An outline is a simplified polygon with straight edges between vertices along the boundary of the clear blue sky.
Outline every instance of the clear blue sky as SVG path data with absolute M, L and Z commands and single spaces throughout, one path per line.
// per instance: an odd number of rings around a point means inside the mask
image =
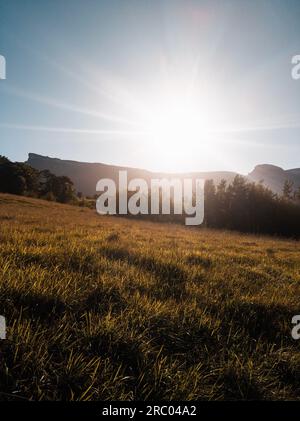
M 217 1 L 175 0 L 0 0 L 0 54 L 5 56 L 7 64 L 7 80 L 0 80 L 0 153 L 14 160 L 25 161 L 29 152 L 69 159 L 127 165 L 152 169 L 173 170 L 234 170 L 247 174 L 258 163 L 269 163 L 288 168 L 300 167 L 300 82 L 291 78 L 291 57 L 300 53 L 300 0 L 221 0 Z M 196 133 L 191 143 L 189 117 L 185 120 L 175 113 L 168 115 L 168 104 L 179 102 L 187 90 L 192 93 L 196 121 L 208 120 L 204 131 Z M 166 115 L 175 122 L 172 131 L 165 125 Z

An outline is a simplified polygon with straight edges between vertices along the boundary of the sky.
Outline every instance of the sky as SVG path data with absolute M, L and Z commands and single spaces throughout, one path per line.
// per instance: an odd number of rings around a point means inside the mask
M 300 81 L 291 78 L 292 57 L 300 53 L 300 0 L 294 0 L 151 0 L 0 0 L 0 54 L 6 59 L 6 80 L 0 80 L 0 153 L 15 161 L 25 161 L 29 152 L 65 159 L 123 165 L 162 171 L 198 171 L 229 170 L 247 174 L 258 164 L 267 163 L 277 165 L 286 169 L 300 167 Z

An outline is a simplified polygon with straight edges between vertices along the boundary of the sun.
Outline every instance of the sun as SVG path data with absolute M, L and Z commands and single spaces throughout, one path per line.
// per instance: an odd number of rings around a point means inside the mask
M 205 107 L 198 98 L 180 94 L 174 92 L 167 95 L 161 95 L 156 99 L 155 106 L 151 107 L 151 111 L 148 116 L 146 125 L 149 135 L 148 137 L 151 149 L 156 153 L 156 161 L 157 166 L 166 170 L 174 169 L 182 167 L 182 163 L 190 161 L 192 156 L 198 153 L 204 153 L 208 154 L 212 152 L 210 150 L 213 146 L 209 132 L 213 126 L 216 113 L 211 111 L 209 106 Z M 151 158 L 154 158 L 152 153 Z
M 162 95 L 158 97 L 152 115 L 152 119 L 153 129 L 159 134 L 163 134 L 165 139 L 170 141 L 174 140 L 174 136 L 176 137 L 185 133 L 191 135 L 192 137 L 197 136 L 200 132 L 204 130 L 207 123 L 207 116 L 199 100 L 195 98 L 174 92 L 166 95 Z

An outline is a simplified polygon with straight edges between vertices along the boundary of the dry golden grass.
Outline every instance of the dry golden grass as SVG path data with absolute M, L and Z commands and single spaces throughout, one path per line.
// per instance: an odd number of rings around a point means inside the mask
M 0 314 L 7 317 L 8 339 L 0 342 L 0 399 L 65 399 L 69 400 L 138 399 L 296 399 L 300 397 L 300 343 L 291 338 L 291 317 L 300 313 L 300 247 L 298 242 L 278 239 L 110 217 L 100 217 L 92 210 L 56 204 L 44 201 L 0 194 Z

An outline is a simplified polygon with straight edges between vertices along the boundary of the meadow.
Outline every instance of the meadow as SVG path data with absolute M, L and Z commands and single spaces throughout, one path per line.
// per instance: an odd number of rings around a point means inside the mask
M 0 341 L 0 400 L 141 400 L 162 399 L 205 400 L 300 399 L 300 342 L 291 338 L 291 318 L 300 312 L 300 244 L 293 240 L 242 234 L 114 217 L 98 216 L 95 210 L 0 193 L 0 314 L 7 318 L 7 339 Z

